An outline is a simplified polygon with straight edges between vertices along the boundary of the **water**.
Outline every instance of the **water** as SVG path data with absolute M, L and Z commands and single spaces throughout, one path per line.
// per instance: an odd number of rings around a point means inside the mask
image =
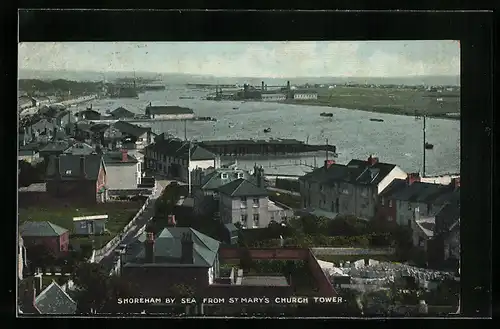
M 255 102 L 221 102 L 202 100 L 210 91 L 189 90 L 182 87 L 169 87 L 164 91 L 152 91 L 140 94 L 138 99 L 107 99 L 92 101 L 93 109 L 103 113 L 121 106 L 135 113 L 144 113 L 144 109 L 151 101 L 153 105 L 167 104 L 189 107 L 199 116 L 209 116 L 217 118 L 218 122 L 187 122 L 187 135 L 188 139 L 205 140 L 214 139 L 285 138 L 292 138 L 307 141 L 312 144 L 325 144 L 327 138 L 329 143 L 337 146 L 337 163 L 346 163 L 353 158 L 364 159 L 371 154 L 378 156 L 380 161 L 397 164 L 407 172 L 422 171 L 422 120 L 416 121 L 413 117 L 316 106 L 310 106 Z M 460 124 L 459 120 L 427 119 L 426 139 L 434 145 L 434 149 L 426 151 L 426 174 L 433 175 L 460 172 Z M 241 168 L 251 168 L 255 162 L 264 166 L 267 173 L 300 174 L 311 170 L 310 166 L 316 164 L 321 166 L 325 158 L 325 154 L 319 153 L 312 156 L 263 160 L 264 159 L 242 158 L 237 160 Z M 167 132 L 184 138 L 184 123 L 179 121 L 163 121 L 149 124 L 156 133 Z M 319 117 L 320 112 L 334 112 L 333 118 Z M 381 118 L 385 122 L 371 122 L 369 118 Z M 192 96 L 196 99 L 179 99 L 179 96 Z M 269 134 L 262 131 L 267 127 L 273 128 Z M 75 108 L 81 110 L 87 105 Z M 300 165 L 306 162 L 308 166 Z

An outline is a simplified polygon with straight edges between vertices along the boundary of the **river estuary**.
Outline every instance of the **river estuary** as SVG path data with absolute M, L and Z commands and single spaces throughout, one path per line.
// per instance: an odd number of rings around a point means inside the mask
M 176 105 L 192 108 L 196 116 L 209 116 L 217 118 L 217 122 L 188 121 L 187 126 L 187 135 L 188 139 L 203 140 L 215 139 L 219 140 L 261 138 L 291 138 L 306 141 L 312 144 L 325 144 L 327 138 L 329 143 L 337 146 L 337 163 L 345 163 L 354 158 L 365 159 L 371 154 L 378 156 L 381 162 L 395 163 L 407 172 L 422 171 L 422 121 L 413 117 L 325 107 L 256 102 L 207 101 L 202 99 L 210 91 L 190 90 L 180 86 L 176 87 L 168 86 L 166 91 L 153 91 L 140 94 L 139 99 L 102 99 L 92 101 L 93 109 L 103 113 L 121 106 L 135 113 L 142 113 L 150 101 L 154 105 Z M 426 172 L 429 176 L 460 172 L 460 120 L 427 119 L 426 137 L 428 142 L 434 144 L 434 149 L 426 151 Z M 325 158 L 325 154 L 320 153 L 302 157 L 265 159 L 259 158 L 246 158 L 238 159 L 238 165 L 243 168 L 250 168 L 255 163 L 261 164 L 267 173 L 275 173 L 300 175 L 311 170 L 310 166 L 314 165 L 321 166 Z M 168 132 L 184 138 L 184 123 L 180 121 L 163 121 L 150 124 L 155 133 Z M 334 114 L 332 118 L 320 117 L 320 112 L 330 112 Z M 372 122 L 370 118 L 383 118 L 384 122 Z M 86 103 L 74 109 L 78 111 L 86 107 Z M 264 133 L 264 128 L 272 128 L 271 132 Z M 192 99 L 178 99 L 189 95 Z

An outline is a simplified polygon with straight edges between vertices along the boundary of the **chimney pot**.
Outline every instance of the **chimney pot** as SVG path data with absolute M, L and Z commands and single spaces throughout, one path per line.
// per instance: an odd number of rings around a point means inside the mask
M 420 177 L 419 173 L 409 173 L 407 176 L 407 184 L 410 185 L 414 183 L 414 182 L 418 182 L 420 181 Z
M 80 159 L 80 165 L 82 178 L 85 178 L 86 176 L 85 160 L 85 156 L 81 156 Z
M 128 151 L 126 149 L 122 149 L 121 152 L 122 156 L 122 160 L 120 161 L 124 162 L 127 162 L 128 160 Z

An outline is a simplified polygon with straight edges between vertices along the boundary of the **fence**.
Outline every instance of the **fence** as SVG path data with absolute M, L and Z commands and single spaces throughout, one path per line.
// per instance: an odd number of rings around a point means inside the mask
M 92 257 L 91 256 L 92 261 L 90 262 L 95 262 L 95 257 L 101 257 L 111 250 L 117 247 L 117 245 L 122 241 L 122 236 L 120 235 L 125 235 L 132 226 L 136 224 L 136 222 L 142 215 L 150 203 L 152 198 L 153 198 L 154 194 L 147 198 L 144 204 L 139 210 L 134 217 L 123 229 L 121 233 L 116 236 L 100 249 L 96 250 Z

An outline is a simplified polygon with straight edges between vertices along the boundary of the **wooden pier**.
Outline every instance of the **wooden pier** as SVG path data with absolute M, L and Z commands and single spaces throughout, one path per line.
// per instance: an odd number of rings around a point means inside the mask
M 314 145 L 306 144 L 305 142 L 293 139 L 271 139 L 267 140 L 222 140 L 200 141 L 198 145 L 220 156 L 233 156 L 256 155 L 281 155 L 303 153 L 309 152 L 326 151 L 336 156 L 336 146 L 327 144 L 321 145 Z

